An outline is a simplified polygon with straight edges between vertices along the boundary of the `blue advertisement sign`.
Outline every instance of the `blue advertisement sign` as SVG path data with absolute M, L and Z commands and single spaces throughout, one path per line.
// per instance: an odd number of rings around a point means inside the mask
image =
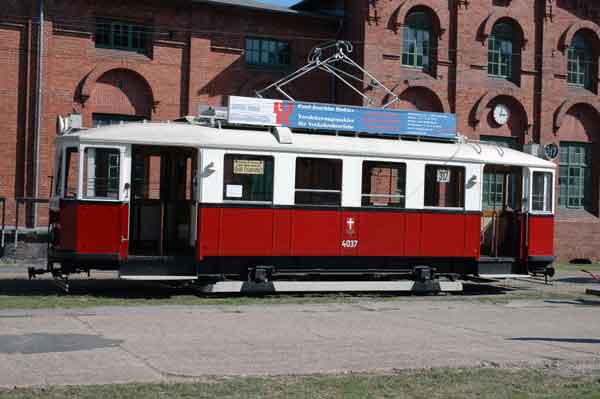
M 349 106 L 326 104 L 272 100 L 238 97 L 231 97 L 229 107 L 229 119 L 230 123 L 257 124 L 316 130 L 328 130 L 403 136 L 414 136 L 444 139 L 456 139 L 456 118 L 454 114 L 399 110 L 394 110 Z

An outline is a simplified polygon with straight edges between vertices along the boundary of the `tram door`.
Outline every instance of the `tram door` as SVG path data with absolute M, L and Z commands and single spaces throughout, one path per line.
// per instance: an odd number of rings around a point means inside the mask
M 197 158 L 195 149 L 139 146 L 133 148 L 130 211 L 130 254 L 149 256 L 193 256 L 192 238 L 194 225 L 193 218 L 195 210 L 193 179 Z
M 486 165 L 484 169 L 483 184 L 483 210 L 481 240 L 481 256 L 499 258 L 497 257 L 515 258 L 519 256 L 522 214 L 521 208 L 522 168 L 493 165 Z

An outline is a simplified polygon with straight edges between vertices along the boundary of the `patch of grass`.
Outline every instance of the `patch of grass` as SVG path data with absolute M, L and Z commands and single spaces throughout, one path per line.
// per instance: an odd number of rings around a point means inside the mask
M 513 300 L 579 300 L 585 297 L 582 292 L 564 292 L 544 291 L 533 289 L 513 289 L 500 287 L 496 285 L 465 285 L 465 292 L 461 294 L 422 296 L 412 295 L 408 293 L 371 293 L 349 294 L 336 293 L 320 294 L 280 294 L 261 296 L 244 296 L 238 295 L 220 296 L 198 296 L 192 288 L 171 288 L 163 285 L 151 283 L 137 283 L 120 280 L 72 280 L 70 294 L 66 294 L 50 280 L 46 280 L 0 279 L 0 310 L 15 309 L 67 309 L 109 306 L 144 306 L 189 305 L 205 306 L 210 305 L 227 305 L 231 306 L 254 305 L 303 304 L 354 303 L 369 301 L 403 301 L 435 300 L 446 301 L 477 301 L 489 303 L 506 303 Z
M 554 265 L 557 271 L 570 271 L 568 272 L 576 271 L 580 271 L 583 269 L 594 272 L 600 272 L 600 263 L 584 264 L 562 263 L 557 263 Z
M 551 370 L 527 369 L 503 369 L 481 368 L 477 369 L 443 369 L 401 372 L 393 375 L 366 375 L 236 378 L 204 383 L 176 384 L 139 384 L 92 386 L 55 387 L 28 389 L 0 390 L 0 398 L 7 399 L 64 399 L 111 398 L 128 399 L 181 398 L 280 399 L 300 399 L 304 398 L 319 399 L 366 399 L 393 398 L 444 399 L 448 398 L 465 399 L 485 398 L 490 399 L 526 398 L 539 399 L 562 399 L 567 398 L 590 399 L 600 399 L 600 381 L 596 372 L 574 377 L 561 376 Z

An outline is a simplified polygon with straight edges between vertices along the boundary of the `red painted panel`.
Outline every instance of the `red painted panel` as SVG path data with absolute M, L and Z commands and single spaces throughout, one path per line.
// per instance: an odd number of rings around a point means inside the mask
M 219 239 L 220 219 L 221 209 L 213 208 L 199 208 L 198 235 L 198 244 L 197 242 L 198 259 L 201 260 L 207 256 L 219 256 Z
M 457 257 L 464 256 L 466 247 L 466 241 L 465 236 L 467 216 L 459 214 L 441 213 L 423 213 L 422 218 L 423 228 L 421 234 L 421 256 L 436 257 Z M 480 240 L 477 240 L 478 245 Z
M 77 247 L 77 201 L 61 201 L 60 208 L 59 223 L 60 227 L 58 231 L 58 248 L 64 250 L 75 251 Z
M 423 214 L 419 213 L 406 213 L 405 218 L 404 234 L 405 240 L 405 256 L 410 257 L 415 257 L 422 256 L 423 252 L 423 244 L 421 240 L 423 229 Z
M 554 252 L 553 250 L 554 230 L 554 218 L 547 216 L 538 216 L 530 215 L 528 223 L 528 256 L 552 256 Z
M 480 243 L 481 237 L 481 215 L 466 215 L 466 237 L 465 241 L 466 245 L 464 255 L 464 257 L 467 257 L 479 259 L 481 255 L 481 247 Z
M 339 256 L 341 247 L 341 236 L 340 227 L 341 213 L 336 210 L 294 210 L 292 220 L 292 256 Z
M 121 253 L 121 243 L 123 208 L 127 206 L 120 203 L 91 203 L 79 202 L 77 208 L 77 252 L 85 254 L 110 254 Z
M 201 208 L 199 215 L 199 232 L 198 259 L 208 256 L 396 256 L 419 257 L 462 257 L 475 258 L 479 257 L 480 235 L 480 216 L 476 214 L 396 212 L 283 209 L 231 208 Z M 358 246 L 344 248 L 341 243 L 345 240 L 358 240 Z
M 288 209 L 282 209 L 280 210 L 274 211 L 273 238 L 273 256 L 287 256 L 291 253 L 292 217 L 292 210 Z
M 341 256 L 357 256 L 359 247 L 361 234 L 358 233 L 361 231 L 361 226 L 360 222 L 361 218 L 359 212 L 349 212 L 342 212 L 340 220 L 340 232 L 341 236 L 340 241 L 338 244 Z
M 405 229 L 406 214 L 386 212 L 361 212 L 360 217 L 360 239 L 358 251 L 358 255 L 363 256 L 405 256 L 405 246 L 408 242 Z
M 273 209 L 246 209 L 230 208 L 228 209 L 222 209 L 220 235 L 220 254 L 228 256 L 271 256 L 273 247 Z

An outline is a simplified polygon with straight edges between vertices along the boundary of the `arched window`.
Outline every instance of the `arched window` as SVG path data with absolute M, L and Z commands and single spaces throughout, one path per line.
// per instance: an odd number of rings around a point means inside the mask
M 568 50 L 568 71 L 567 78 L 569 84 L 586 88 L 587 89 L 593 89 L 594 81 L 594 73 L 595 69 L 592 45 L 582 32 L 578 32 L 573 38 L 571 45 Z
M 493 27 L 492 32 L 488 39 L 488 75 L 508 79 L 513 79 L 513 53 L 514 31 L 512 25 L 509 23 L 500 22 Z
M 426 11 L 413 11 L 406 17 L 403 35 L 403 45 L 402 64 L 409 67 L 421 68 L 425 71 L 431 71 L 432 45 L 432 19 L 430 13 Z

